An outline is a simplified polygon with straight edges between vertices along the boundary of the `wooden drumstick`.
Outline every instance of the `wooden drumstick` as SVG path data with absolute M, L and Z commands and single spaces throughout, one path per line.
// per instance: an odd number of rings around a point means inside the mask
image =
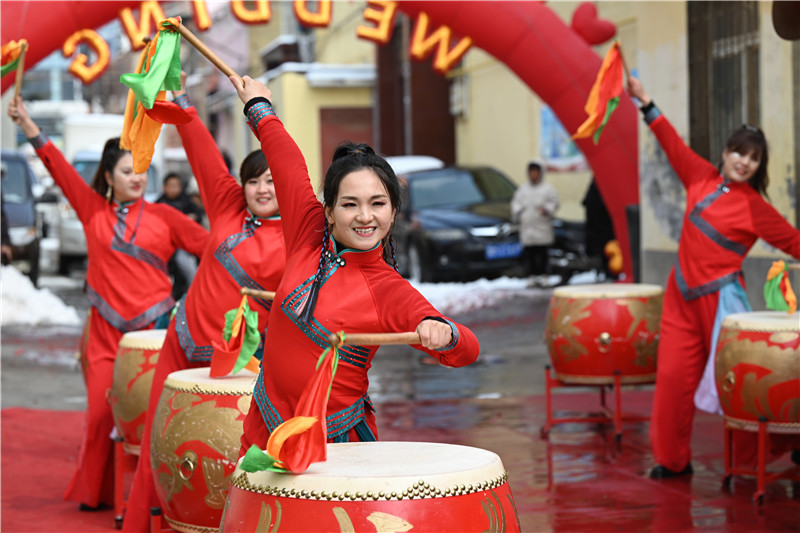
M 267 300 L 274 300 L 275 292 L 253 289 L 246 287 L 241 287 L 240 292 L 241 295 L 246 295 Z
M 404 332 L 402 333 L 356 333 L 346 334 L 343 344 L 352 345 L 384 345 L 421 344 L 420 335 L 416 332 Z M 333 333 L 328 336 L 329 342 L 333 345 L 339 344 L 339 337 L 337 333 Z
M 19 98 L 21 90 L 22 80 L 24 72 L 24 66 L 25 58 L 27 47 L 27 43 L 22 43 L 20 53 L 18 58 L 18 62 L 15 75 L 15 82 L 14 101 L 16 102 L 17 98 Z
M 186 41 L 193 46 L 203 55 L 208 59 L 222 72 L 228 77 L 233 76 L 241 79 L 241 77 L 231 68 L 225 63 L 210 49 L 204 44 L 189 30 L 181 23 L 177 28 L 177 30 Z

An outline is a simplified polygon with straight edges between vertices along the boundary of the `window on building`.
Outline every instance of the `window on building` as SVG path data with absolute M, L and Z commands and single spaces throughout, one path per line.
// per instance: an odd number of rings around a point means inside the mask
M 744 123 L 759 124 L 759 31 L 758 2 L 752 1 L 739 2 L 731 1 L 705 2 L 687 2 L 689 33 L 688 51 L 690 95 L 690 143 L 694 150 L 713 162 L 718 161 L 726 140 L 732 131 Z

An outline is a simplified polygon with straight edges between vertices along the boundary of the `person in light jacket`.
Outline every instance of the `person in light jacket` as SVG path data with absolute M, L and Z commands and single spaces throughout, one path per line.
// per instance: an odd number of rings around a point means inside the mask
M 539 160 L 533 160 L 528 165 L 529 182 L 522 185 L 516 190 L 511 202 L 512 220 L 520 224 L 520 238 L 524 247 L 522 257 L 526 274 L 529 278 L 529 287 L 546 286 L 547 282 L 548 248 L 554 243 L 554 234 L 552 224 L 552 220 L 559 207 L 560 199 L 554 187 L 548 183 L 544 182 L 544 166 Z

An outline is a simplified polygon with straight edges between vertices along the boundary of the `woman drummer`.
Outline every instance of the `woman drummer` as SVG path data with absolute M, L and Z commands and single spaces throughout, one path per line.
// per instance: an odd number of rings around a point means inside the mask
M 241 454 L 254 444 L 264 448 L 271 432 L 279 423 L 292 417 L 302 391 L 314 372 L 318 357 L 327 344 L 327 335 L 336 331 L 381 332 L 418 331 L 422 346 L 416 346 L 448 366 L 463 366 L 475 361 L 479 352 L 478 340 L 469 329 L 444 317 L 386 262 L 393 261 L 393 247 L 389 244 L 391 229 L 399 202 L 399 183 L 391 167 L 368 146 L 349 144 L 338 147 L 325 177 L 323 188 L 324 204 L 316 199 L 303 156 L 276 115 L 268 99 L 272 94 L 266 86 L 246 76 L 230 78 L 245 105 L 245 113 L 271 165 L 282 214 L 287 256 L 287 270 L 278 288 L 274 305 L 281 307 L 270 315 L 261 373 L 256 382 L 253 401 L 244 422 Z M 328 403 L 328 439 L 336 442 L 377 440 L 374 410 L 368 395 L 368 370 L 377 347 L 344 346 Z
M 760 129 L 747 124 L 730 134 L 718 168 L 688 147 L 653 102 L 638 79 L 629 77 L 628 92 L 641 102 L 645 120 L 653 132 L 687 191 L 687 204 L 678 252 L 678 260 L 669 277 L 665 293 L 658 352 L 656 386 L 650 428 L 650 438 L 656 464 L 649 476 L 656 479 L 692 474 L 690 441 L 695 406 L 694 396 L 712 349 L 711 342 L 714 324 L 731 311 L 722 302 L 740 302 L 739 306 L 750 309 L 743 287 L 742 263 L 750 248 L 761 238 L 795 258 L 800 258 L 800 232 L 785 220 L 766 200 L 768 152 L 765 136 Z M 740 461 L 749 461 L 748 454 L 736 452 Z M 743 443 L 749 439 L 741 435 L 737 440 Z
M 184 108 L 192 119 L 186 124 L 177 126 L 191 166 L 194 172 L 210 223 L 211 233 L 196 275 L 169 328 L 154 374 L 142 442 L 142 448 L 123 523 L 123 531 L 139 532 L 148 530 L 150 506 L 159 506 L 150 459 L 150 437 L 153 419 L 168 374 L 179 370 L 209 365 L 214 352 L 213 341 L 221 342 L 225 321 L 225 313 L 239 304 L 241 297 L 239 291 L 242 286 L 260 290 L 275 291 L 284 271 L 285 253 L 282 226 L 270 170 L 262 150 L 254 151 L 245 158 L 240 169 L 241 187 L 229 172 L 226 164 L 211 135 L 204 125 L 185 92 L 175 91 L 174 102 Z M 258 331 L 264 332 L 272 301 L 251 297 L 250 304 L 258 313 Z
M 175 209 L 162 204 L 151 204 L 143 199 L 148 175 L 134 173 L 132 153 L 119 147 L 119 138 L 110 139 L 105 145 L 91 188 L 30 118 L 21 99 L 17 99 L 9 104 L 8 114 L 20 127 L 75 211 L 83 225 L 88 249 L 88 266 L 86 278 L 86 290 L 90 305 L 86 376 L 87 394 L 87 427 L 80 451 L 77 469 L 65 494 L 65 499 L 79 502 L 81 510 L 91 510 L 103 505 L 113 505 L 113 446 L 109 436 L 114 426 L 111 409 L 106 399 L 106 391 L 111 387 L 114 363 L 120 339 L 125 332 L 151 328 L 159 318 L 165 323 L 175 303 L 171 293 L 172 288 L 166 265 L 177 248 L 200 257 L 208 235 L 204 228 Z

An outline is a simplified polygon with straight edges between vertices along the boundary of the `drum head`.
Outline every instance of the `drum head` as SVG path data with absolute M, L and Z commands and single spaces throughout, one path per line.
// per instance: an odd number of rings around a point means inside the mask
M 638 298 L 658 296 L 662 294 L 663 290 L 660 286 L 652 284 L 638 284 L 611 283 L 607 284 L 601 284 L 579 285 L 554 288 L 553 297 L 570 298 L 606 299 L 621 298 Z
M 163 345 L 167 330 L 165 329 L 150 329 L 148 330 L 142 330 L 125 333 L 120 340 L 119 345 L 121 347 L 132 349 L 159 350 Z
M 754 312 L 736 313 L 728 315 L 723 321 L 723 327 L 731 330 L 744 331 L 787 332 L 800 332 L 800 311 L 790 314 L 786 312 L 778 311 L 752 311 Z
M 170 373 L 164 384 L 165 389 L 212 394 L 229 394 L 252 395 L 257 375 L 245 369 L 234 375 L 215 378 L 210 377 L 210 367 L 201 367 L 177 371 Z
M 437 443 L 381 441 L 331 444 L 327 445 L 327 461 L 313 464 L 302 475 L 288 475 L 265 471 L 247 474 L 250 486 L 311 492 L 363 494 L 369 492 L 377 496 L 382 493 L 388 499 L 399 496 L 410 488 L 421 486 L 429 487 L 430 497 L 434 497 L 436 489 L 440 489 L 438 496 L 454 495 L 451 491 L 463 493 L 481 490 L 490 485 L 497 486 L 506 480 L 506 472 L 498 455 L 486 450 L 472 447 Z M 237 468 L 233 478 L 245 473 Z M 468 490 L 461 486 L 473 488 Z

